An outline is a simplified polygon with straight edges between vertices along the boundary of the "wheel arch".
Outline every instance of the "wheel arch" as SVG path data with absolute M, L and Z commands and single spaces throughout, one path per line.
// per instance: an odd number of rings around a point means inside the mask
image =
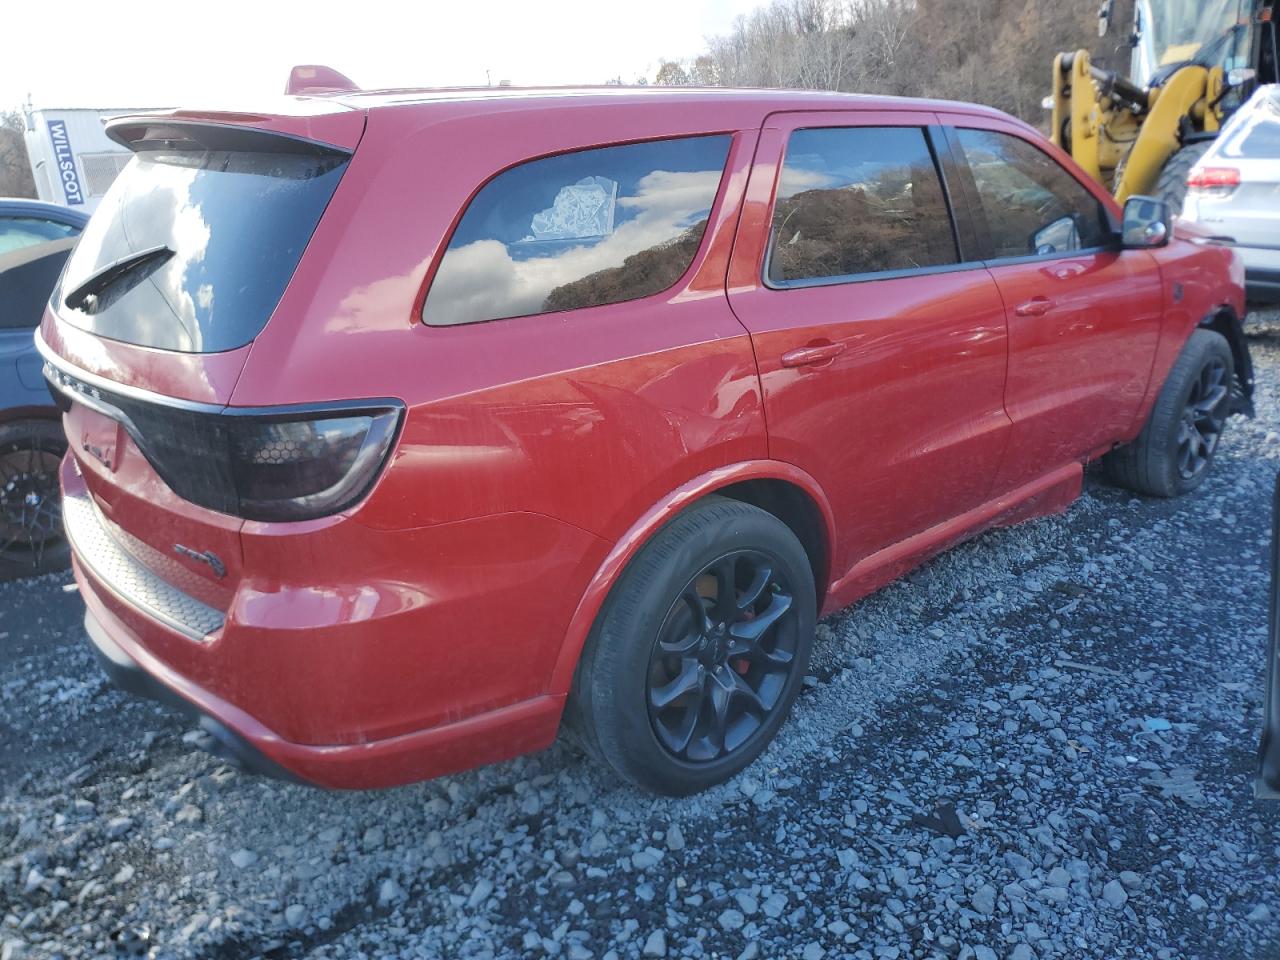
M 756 506 L 778 517 L 797 535 L 814 568 L 817 609 L 821 611 L 826 596 L 835 541 L 835 522 L 829 503 L 816 481 L 798 467 L 779 461 L 750 461 L 716 469 L 681 485 L 644 513 L 614 544 L 584 592 L 571 619 L 551 676 L 549 693 L 560 696 L 567 695 L 585 642 L 612 588 L 637 552 L 680 512 L 708 496 L 723 496 Z
M 1255 382 L 1252 360 L 1244 332 L 1242 320 L 1230 305 L 1220 307 L 1200 321 L 1199 328 L 1213 330 L 1224 337 L 1231 349 L 1236 380 L 1233 388 L 1232 403 L 1232 412 L 1245 414 L 1250 417 L 1254 416 L 1253 398 Z

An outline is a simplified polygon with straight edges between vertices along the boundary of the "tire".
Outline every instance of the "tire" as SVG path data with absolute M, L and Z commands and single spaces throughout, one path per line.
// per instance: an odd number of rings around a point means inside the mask
M 1192 169 L 1207 152 L 1212 145 L 1211 141 L 1191 143 L 1180 149 L 1172 155 L 1163 168 L 1158 178 L 1154 192 L 1155 198 L 1167 201 L 1174 216 L 1181 216 L 1188 190 L 1187 179 Z
M 58 484 L 58 466 L 67 446 L 61 423 L 55 420 L 33 419 L 0 425 L 0 580 L 41 574 L 66 569 L 70 562 L 70 549 L 62 529 L 60 490 Z
M 1193 332 L 1162 387 L 1148 421 L 1135 441 L 1114 451 L 1103 458 L 1106 470 L 1112 482 L 1139 493 L 1159 497 L 1177 497 L 1196 489 L 1209 474 L 1230 411 L 1230 391 L 1234 376 L 1232 352 L 1225 338 L 1217 332 L 1201 328 Z
M 815 581 L 806 553 L 794 533 L 774 515 L 737 501 L 712 496 L 692 506 L 659 531 L 633 559 L 612 591 L 584 647 L 571 694 L 566 721 L 588 752 L 631 783 L 662 794 L 683 797 L 725 781 L 747 767 L 773 739 L 790 710 L 807 670 L 816 621 Z M 734 605 L 721 604 L 722 587 L 732 571 Z M 726 634 L 718 625 L 737 618 L 733 611 L 744 611 Z M 761 634 L 748 654 L 750 634 Z

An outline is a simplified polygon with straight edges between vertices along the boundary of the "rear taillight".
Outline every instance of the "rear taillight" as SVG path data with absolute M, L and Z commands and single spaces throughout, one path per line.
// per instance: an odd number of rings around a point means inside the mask
M 385 459 L 398 422 L 398 411 L 386 410 L 302 420 L 262 420 L 251 416 L 234 418 L 228 434 L 241 515 L 253 519 L 301 519 L 337 512 L 349 505 L 365 491 Z
M 1187 183 L 1190 192 L 1203 197 L 1229 197 L 1241 184 L 1241 174 L 1238 169 L 1227 167 L 1195 167 L 1189 175 Z
M 274 521 L 308 520 L 337 513 L 357 503 L 371 487 L 392 449 L 404 408 L 398 401 L 380 400 L 275 408 L 207 408 L 140 397 L 88 384 L 46 363 L 45 374 L 61 402 L 78 401 L 122 423 L 153 468 L 174 492 L 192 503 L 249 520 Z

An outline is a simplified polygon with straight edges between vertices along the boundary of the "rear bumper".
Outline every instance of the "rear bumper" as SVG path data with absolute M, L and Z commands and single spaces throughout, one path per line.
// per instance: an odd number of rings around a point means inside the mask
M 114 685 L 130 694 L 160 702 L 192 718 L 212 737 L 215 744 L 214 752 L 244 771 L 284 780 L 297 781 L 297 777 L 272 760 L 249 741 L 211 715 L 202 712 L 191 703 L 175 693 L 142 668 L 115 642 L 91 612 L 85 612 L 85 628 L 100 665 Z
M 544 692 L 551 661 L 541 654 L 526 624 L 540 621 L 517 608 L 522 598 L 547 596 L 508 583 L 498 614 L 514 607 L 526 630 L 470 616 L 475 632 L 462 634 L 455 619 L 441 620 L 441 611 L 476 609 L 470 594 L 419 589 L 420 603 L 379 604 L 307 604 L 306 590 L 319 590 L 306 558 L 342 558 L 342 546 L 310 551 L 302 533 L 287 539 L 296 556 L 292 563 L 277 559 L 270 568 L 305 580 L 305 587 L 274 580 L 269 591 L 243 581 L 227 610 L 215 610 L 182 589 L 176 572 L 165 578 L 136 557 L 121 534 L 103 515 L 68 460 L 63 468 L 64 516 L 76 579 L 87 607 L 86 628 L 108 675 L 125 690 L 177 706 L 213 734 L 219 752 L 246 769 L 339 789 L 379 788 L 431 778 L 543 749 L 555 740 L 565 696 Z M 386 558 L 407 574 L 416 556 L 449 574 L 436 557 L 466 555 L 415 541 L 418 549 Z M 353 555 L 367 581 L 353 585 L 358 600 L 380 582 L 378 552 Z M 348 522 L 349 536 L 371 539 L 372 547 L 397 546 L 396 534 L 370 533 Z M 520 575 L 537 578 L 545 572 L 518 555 Z M 489 585 L 465 562 L 461 570 L 481 591 Z M 469 524 L 450 534 L 475 544 Z M 501 581 L 501 569 L 490 566 L 491 580 Z M 509 677 L 522 672 L 522 690 Z M 494 689 L 507 694 L 495 704 Z M 552 538 L 548 550 L 563 545 Z
M 247 771 L 334 789 L 371 789 L 398 785 L 448 774 L 545 748 L 554 740 L 563 708 L 563 697 L 545 696 L 423 731 L 352 745 L 309 745 L 286 741 L 241 709 L 222 700 L 166 667 L 146 651 L 126 625 L 108 609 L 78 561 L 72 562 L 87 608 L 85 623 L 91 644 L 111 681 L 129 693 L 166 703 L 195 719 L 217 742 L 216 752 Z

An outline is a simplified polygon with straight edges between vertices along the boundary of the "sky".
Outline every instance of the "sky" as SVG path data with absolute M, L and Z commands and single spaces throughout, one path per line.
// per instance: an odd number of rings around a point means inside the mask
M 749 12 L 766 0 L 595 0 L 361 0 L 342 2 L 280 3 L 273 0 L 115 0 L 63 0 L 55 4 L 5 0 L 0 18 L 0 110 L 18 108 L 29 99 L 39 107 L 201 107 L 241 103 L 282 91 L 292 65 L 317 62 L 341 71 L 363 88 L 446 85 L 603 83 L 619 75 L 628 83 L 640 76 L 652 77 L 662 59 L 683 59 L 702 51 L 705 37 L 727 32 L 736 17 Z

